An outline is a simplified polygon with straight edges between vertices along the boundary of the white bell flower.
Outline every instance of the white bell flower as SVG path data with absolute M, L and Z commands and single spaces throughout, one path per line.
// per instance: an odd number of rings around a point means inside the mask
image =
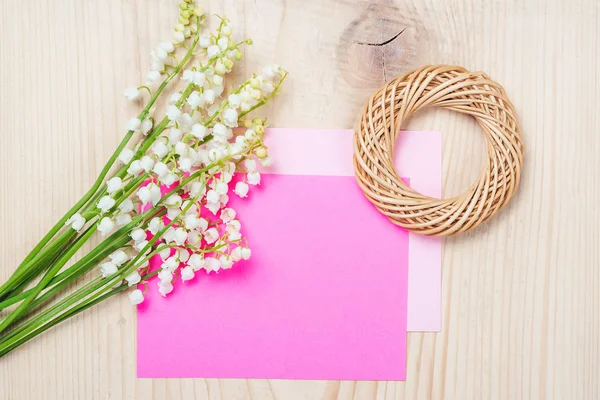
M 156 141 L 153 147 L 153 151 L 156 156 L 160 159 L 161 159 L 167 155 L 169 151 L 168 147 L 166 145 L 163 141 Z
M 248 248 L 242 248 L 241 253 L 243 259 L 246 260 L 250 259 L 251 255 L 251 250 Z
M 203 96 L 204 100 L 206 104 L 213 104 L 214 101 L 216 96 L 214 90 L 210 89 L 204 91 Z
M 136 116 L 128 121 L 126 128 L 129 131 L 137 131 L 140 129 L 142 122 Z
M 139 242 L 136 242 L 134 245 L 134 249 L 138 251 L 139 252 L 143 251 L 146 246 L 147 246 L 149 242 L 147 240 L 143 240 Z
M 224 223 L 227 223 L 233 220 L 236 216 L 236 212 L 234 209 L 230 208 L 226 208 L 221 211 L 220 218 Z
M 240 240 L 242 237 L 240 232 L 236 231 L 235 231 L 228 234 L 228 239 L 233 242 Z
M 223 195 L 228 193 L 229 186 L 224 182 L 217 182 L 214 189 L 219 195 Z
M 238 183 L 237 181 L 234 191 L 235 195 L 236 194 L 241 198 L 246 198 L 249 191 L 249 187 L 245 182 L 239 181 Z
M 172 53 L 173 52 L 175 48 L 173 42 L 171 41 L 166 41 L 161 43 L 160 42 L 159 46 L 168 53 Z
M 141 283 L 141 277 L 138 271 L 133 271 L 133 272 L 126 276 L 125 279 L 130 287 L 139 283 L 140 281 Z
M 171 128 L 168 134 L 169 144 L 174 145 L 181 141 L 182 135 L 182 133 L 180 129 L 175 128 Z
M 220 261 L 218 259 L 211 257 L 207 257 L 206 260 L 205 268 L 207 272 L 213 271 L 218 272 L 219 268 L 220 270 L 221 265 Z
M 220 54 L 221 52 L 221 48 L 217 45 L 212 45 L 207 48 L 207 55 L 209 59 L 213 58 Z
M 139 189 L 136 194 L 142 203 L 142 204 L 146 204 L 150 202 L 152 198 L 150 190 L 147 185 Z
M 159 71 L 155 70 L 151 71 L 146 75 L 146 81 L 151 84 L 155 83 L 159 81 L 161 77 L 161 73 Z
M 153 124 L 151 120 L 149 119 L 145 119 L 142 123 L 140 129 L 140 130 L 143 135 L 147 135 L 152 128 Z
M 184 217 L 185 226 L 188 230 L 192 230 L 198 228 L 199 224 L 199 219 L 196 215 L 190 214 L 189 214 Z
M 122 162 L 123 164 L 127 164 L 130 162 L 134 155 L 134 151 L 128 148 L 124 148 L 121 152 L 118 157 L 118 160 Z
M 257 167 L 256 161 L 253 159 L 247 159 L 244 161 L 244 165 L 247 171 L 250 172 L 255 172 Z
M 112 209 L 116 202 L 115 199 L 109 196 L 104 196 L 98 201 L 97 208 L 99 209 L 104 213 L 108 212 L 111 208 Z
M 150 172 L 152 169 L 154 165 L 154 161 L 151 157 L 147 156 L 145 156 L 140 160 L 140 164 L 141 168 L 147 172 Z
M 136 289 L 129 293 L 128 297 L 132 305 L 137 305 L 141 304 L 144 300 L 144 296 L 142 291 L 138 289 Z
M 235 94 L 230 94 L 228 97 L 228 101 L 231 107 L 235 108 L 239 107 L 241 103 L 241 99 L 239 95 Z
M 234 262 L 237 262 L 241 260 L 242 258 L 242 248 L 238 246 L 239 247 L 237 247 L 231 251 L 231 257 Z
M 129 260 L 129 256 L 123 250 L 119 249 L 109 255 L 109 257 L 114 264 L 118 266 L 120 266 Z
M 161 183 L 167 186 L 171 186 L 172 185 L 176 182 L 177 178 L 173 173 L 170 172 L 160 177 L 159 179 Z
M 121 213 L 117 215 L 115 219 L 116 224 L 118 227 L 122 227 L 132 222 L 132 218 L 130 214 L 126 213 Z
M 222 182 L 229 183 L 233 178 L 233 173 L 225 171 L 223 173 L 222 171 L 221 179 L 224 181 Z
M 123 183 L 121 178 L 119 177 L 114 177 L 107 181 L 107 193 L 112 194 L 122 189 L 123 189 Z
M 256 132 L 252 129 L 247 129 L 244 135 L 247 140 L 251 142 L 252 141 L 253 141 L 257 136 Z
M 156 235 L 164 226 L 163 220 L 158 217 L 156 217 L 149 221 L 148 227 L 149 231 L 154 235 Z
M 160 192 L 160 187 L 155 184 L 151 184 L 147 186 L 150 188 L 151 197 L 151 201 L 154 206 L 159 202 L 162 197 L 161 190 Z
M 182 228 L 179 228 L 175 230 L 175 234 L 174 238 L 177 245 L 182 246 L 184 245 L 187 239 L 188 235 L 186 230 Z
M 221 202 L 209 202 L 206 204 L 206 208 L 214 215 L 216 215 L 218 211 L 222 206 L 220 203 Z
M 134 206 L 133 202 L 130 198 L 126 198 L 118 207 L 121 213 L 128 213 L 134 210 Z
M 175 231 L 173 227 L 169 227 L 163 234 L 162 238 L 163 238 L 166 243 L 170 243 L 174 241 L 174 239 Z
M 167 165 L 160 161 L 156 162 L 152 170 L 157 176 L 161 177 L 168 173 L 169 173 L 169 169 Z
M 138 88 L 134 87 L 130 87 L 125 90 L 124 93 L 125 96 L 128 100 L 133 101 L 137 100 L 140 96 L 140 92 Z
M 227 73 L 228 72 L 226 67 L 224 63 L 220 60 L 219 59 L 215 65 L 214 69 L 217 75 L 223 75 Z
M 209 221 L 204 218 L 199 218 L 198 220 L 198 224 L 197 228 L 200 232 L 204 233 L 208 228 L 209 223 L 207 222 Z
M 166 114 L 169 120 L 172 121 L 177 121 L 181 116 L 181 111 L 176 105 L 172 105 L 168 107 Z
M 162 284 L 164 283 L 159 282 L 158 286 L 159 288 L 159 292 L 164 298 L 165 296 L 173 291 L 173 285 L 170 283 Z
M 157 72 L 162 71 L 165 69 L 165 61 L 162 59 L 156 57 L 151 60 L 150 69 Z M 158 82 L 158 78 L 155 82 L 152 82 L 148 81 L 150 84 Z M 153 76 L 151 79 L 154 78 Z
M 222 37 L 217 41 L 217 45 L 221 51 L 225 51 L 229 46 L 229 38 L 227 37 Z
M 178 166 L 180 171 L 185 172 L 190 172 L 192 168 L 193 164 L 192 160 L 189 158 L 180 158 L 178 162 Z
M 226 224 L 226 231 L 229 233 L 235 232 L 239 232 L 241 229 L 241 223 L 238 221 L 240 220 L 233 220 Z
M 193 110 L 194 109 L 195 109 L 203 104 L 203 99 L 201 95 L 200 95 L 198 91 L 193 91 L 188 97 L 187 102 Z
M 227 136 L 227 128 L 224 124 L 218 123 L 214 125 L 213 130 L 213 135 L 216 137 L 223 137 L 223 138 Z
M 167 198 L 165 199 L 164 204 L 170 207 L 181 207 L 183 201 L 181 197 L 177 194 L 172 194 Z
M 179 208 L 167 207 L 167 218 L 170 220 L 174 220 L 179 217 L 180 210 Z
M 172 285 L 171 283 L 173 279 L 173 274 L 170 270 L 166 269 L 164 269 L 159 272 L 158 276 L 159 280 L 159 287 L 164 286 L 169 287 L 167 286 Z M 167 293 L 170 292 L 169 290 Z
M 206 198 L 208 202 L 218 202 L 220 197 L 219 193 L 218 193 L 214 190 L 212 189 L 208 191 L 206 195 Z
M 178 156 L 183 156 L 187 155 L 189 148 L 184 142 L 177 142 L 175 146 L 175 154 L 180 155 Z
M 192 127 L 192 135 L 197 138 L 199 139 L 203 139 L 205 137 L 207 133 L 207 129 L 205 125 L 199 124 L 194 124 Z
M 181 248 L 177 250 L 178 259 L 180 263 L 184 263 L 188 261 L 190 256 L 190 254 L 188 250 L 184 248 Z
M 203 257 L 199 254 L 192 254 L 189 259 L 188 261 L 188 265 L 195 271 L 197 271 L 205 267 L 205 261 Z
M 205 231 L 204 236 L 205 241 L 209 244 L 216 242 L 219 237 L 219 233 L 217 229 L 215 228 L 210 228 Z
M 187 281 L 193 279 L 195 275 L 194 270 L 189 266 L 188 266 L 181 269 L 181 277 L 182 281 Z
M 221 268 L 225 270 L 231 268 L 233 264 L 233 261 L 230 256 L 224 255 L 222 256 L 221 256 L 219 260 L 221 265 Z
M 134 160 L 130 165 L 127 170 L 127 173 L 131 175 L 138 175 L 143 169 L 141 165 L 141 161 L 139 160 Z
M 211 40 L 209 36 L 204 35 L 200 37 L 199 42 L 199 46 L 203 48 L 207 48 L 210 46 L 211 42 Z
M 210 161 L 216 161 L 220 160 L 223 156 L 223 152 L 221 148 L 213 148 L 208 151 L 208 157 Z
M 99 222 L 97 230 L 101 232 L 102 236 L 106 236 L 112 232 L 115 226 L 115 223 L 108 217 L 104 217 Z
M 80 213 L 76 213 L 70 217 L 65 223 L 65 225 L 70 225 L 72 229 L 73 229 L 78 232 L 82 229 L 86 222 L 86 219 L 79 214 Z
M 161 266 L 165 271 L 173 272 L 178 268 L 179 264 L 178 260 L 173 256 L 171 256 L 165 260 Z M 159 277 L 160 279 L 160 274 Z M 172 279 L 172 274 L 171 277 Z
M 225 108 L 223 111 L 222 115 L 224 124 L 230 127 L 237 127 L 238 125 L 238 114 L 236 110 L 232 108 Z
M 220 75 L 214 75 L 212 81 L 215 87 L 216 86 L 220 86 L 222 85 L 224 80 L 222 76 Z
M 206 78 L 206 76 L 203 72 L 197 71 L 196 70 L 193 74 L 193 83 L 198 86 L 203 86 L 205 82 Z
M 260 178 L 260 173 L 256 172 L 251 172 L 247 174 L 247 179 L 249 184 L 252 185 L 256 185 L 260 184 L 261 176 Z
M 163 262 L 171 256 L 171 248 L 165 248 L 159 252 L 159 255 L 161 259 Z
M 179 44 L 184 42 L 185 40 L 185 35 L 182 33 L 184 32 L 176 31 L 175 31 L 173 35 L 173 41 L 175 44 Z
M 114 263 L 109 261 L 104 263 L 100 265 L 100 271 L 103 277 L 107 278 L 117 273 L 118 271 L 118 267 Z
M 202 238 L 201 234 L 197 231 L 193 230 L 188 233 L 188 238 L 187 245 L 193 248 L 195 248 L 199 247 Z
M 146 240 L 147 236 L 146 232 L 142 229 L 138 228 L 131 230 L 130 236 L 134 242 L 138 243 L 139 242 Z

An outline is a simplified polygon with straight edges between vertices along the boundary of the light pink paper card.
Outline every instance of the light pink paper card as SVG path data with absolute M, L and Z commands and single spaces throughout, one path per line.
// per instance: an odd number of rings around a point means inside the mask
M 353 130 L 283 129 L 268 129 L 265 141 L 274 160 L 274 166 L 262 172 L 288 174 L 338 176 L 355 176 L 352 160 L 353 148 Z M 408 331 L 438 332 L 441 327 L 441 279 L 442 239 L 410 234 L 409 243 Z M 423 194 L 438 198 L 441 198 L 442 172 L 442 134 L 436 131 L 400 131 L 396 145 L 395 164 L 399 175 L 410 179 L 410 186 Z
M 272 378 L 299 379 L 400 380 L 405 379 L 408 233 L 388 222 L 363 196 L 351 176 L 264 175 L 262 185 L 251 193 L 247 200 L 231 199 L 242 223 L 242 231 L 250 243 L 253 258 L 217 275 L 200 273 L 192 281 L 177 284 L 174 292 L 165 299 L 160 297 L 153 281 L 138 314 L 138 377 Z

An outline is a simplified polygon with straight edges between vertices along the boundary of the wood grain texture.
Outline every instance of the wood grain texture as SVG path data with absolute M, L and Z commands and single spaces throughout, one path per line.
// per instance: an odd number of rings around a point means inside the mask
M 383 77 L 383 59 L 395 74 L 426 63 L 459 64 L 471 70 L 482 70 L 504 85 L 519 114 L 527 150 L 521 189 L 508 208 L 476 231 L 445 241 L 443 264 L 443 331 L 438 334 L 409 334 L 407 382 L 368 382 L 184 379 L 135 380 L 135 313 L 125 297 L 115 298 L 54 329 L 0 361 L 0 399 L 8 399 L 372 399 L 600 399 L 600 184 L 597 177 L 600 170 L 600 4 L 595 0 L 397 0 L 361 1 L 339 0 L 209 0 L 206 8 L 212 13 L 225 13 L 255 44 L 245 59 L 245 74 L 269 62 L 279 62 L 291 71 L 284 93 L 269 112 L 271 124 L 278 127 L 335 128 L 352 127 L 359 110 Z M 5 279 L 26 253 L 91 183 L 123 134 L 122 127 L 134 110 L 122 97 L 122 89 L 141 80 L 147 70 L 149 49 L 168 35 L 176 14 L 176 0 L 1 0 L 0 5 L 0 103 L 1 253 L 0 279 Z M 407 125 L 412 129 L 438 129 L 444 132 L 444 196 L 461 193 L 477 176 L 485 156 L 482 133 L 472 120 L 445 111 L 433 110 L 418 115 Z M 337 57 L 351 41 L 386 40 L 385 34 L 395 25 L 413 35 L 362 56 L 371 67 Z M 368 22 L 361 32 L 347 33 L 362 18 L 383 18 L 380 10 L 386 10 L 388 22 Z

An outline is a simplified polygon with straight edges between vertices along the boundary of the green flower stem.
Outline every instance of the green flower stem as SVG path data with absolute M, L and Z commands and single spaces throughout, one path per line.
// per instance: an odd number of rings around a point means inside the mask
M 38 329 L 31 332 L 26 335 L 19 336 L 18 340 L 14 341 L 8 346 L 3 347 L 0 351 L 0 358 L 14 350 L 21 345 L 50 328 L 67 319 L 89 308 L 126 289 L 126 286 L 122 286 L 101 296 L 95 298 L 86 303 L 77 306 L 53 320 L 48 321 L 46 324 L 40 325 Z
M 66 253 L 58 259 L 58 261 L 48 270 L 46 274 L 36 286 L 35 288 L 21 304 L 0 323 L 0 333 L 6 329 L 13 321 L 26 311 L 28 306 L 46 286 L 49 282 L 80 248 L 91 235 L 95 233 L 98 226 L 94 225 L 87 229 L 85 233 L 76 240 Z M 81 237 L 85 240 L 80 240 Z
M 247 111 L 243 112 L 239 115 L 239 118 L 242 118 L 256 109 L 264 105 L 265 104 L 276 95 L 281 85 L 286 78 L 289 72 L 285 72 L 272 92 L 261 101 Z
M 49 283 L 46 289 L 48 289 L 56 285 L 60 284 L 59 290 L 70 283 L 75 280 L 95 266 L 113 252 L 121 248 L 131 240 L 128 235 L 124 235 L 119 241 L 115 241 L 110 247 L 106 247 L 103 252 L 89 259 L 82 259 L 66 270 L 55 276 Z M 0 303 L 0 311 L 26 298 L 33 289 L 30 289 L 8 298 L 1 302 Z M 33 302 L 31 308 L 33 308 L 36 302 Z
M 86 304 L 94 301 L 94 296 L 100 296 L 133 271 L 142 255 L 154 245 L 162 236 L 177 220 L 180 216 L 185 214 L 198 198 L 197 195 L 178 215 L 178 217 L 174 219 L 168 224 L 163 227 L 148 243 L 136 257 L 128 262 L 120 271 L 111 278 L 97 278 L 48 309 L 30 320 L 25 328 L 21 327 L 0 339 L 0 355 L 5 354 L 16 346 L 34 337 L 43 330 L 35 332 L 47 322 L 52 324 L 52 318 L 57 316 L 61 319 L 60 313 L 64 311 L 69 312 L 69 308 L 88 296 L 93 296 L 76 307 L 85 307 Z M 14 314 L 14 312 L 0 324 L 0 329 L 6 324 L 8 319 Z M 100 293 L 93 294 L 98 291 Z
M 160 230 L 148 243 L 136 257 L 126 264 L 124 268 L 112 278 L 104 279 L 97 278 L 64 299 L 11 332 L 0 339 L 0 355 L 4 354 L 14 348 L 12 346 L 18 343 L 22 343 L 36 336 L 38 333 L 32 334 L 38 328 L 48 321 L 52 322 L 51 318 L 57 315 L 75 304 L 79 301 L 99 290 L 102 292 L 108 290 L 118 282 L 117 277 L 121 280 L 133 271 L 137 266 L 137 262 L 144 253 L 152 247 L 173 224 L 177 221 L 180 216 L 185 214 L 189 209 L 197 201 L 198 195 L 179 213 L 179 215 Z M 157 205 L 145 213 L 156 212 L 157 207 L 176 190 L 207 171 L 221 165 L 234 156 L 228 156 L 190 175 L 187 179 L 182 181 L 178 186 L 165 195 Z M 7 324 L 7 320 L 4 320 L 0 326 Z M 210 178 L 203 182 L 205 186 Z M 89 299 L 86 301 L 93 301 L 93 299 Z
M 21 285 L 24 281 L 24 277 L 33 269 L 40 265 L 44 266 L 44 261 L 51 260 L 55 251 L 67 243 L 71 237 L 73 237 L 76 233 L 72 228 L 66 231 L 48 246 L 42 249 L 36 257 L 22 264 L 4 284 L 0 288 L 0 300 L 6 297 L 9 291 Z
M 133 192 L 141 183 L 147 179 L 148 174 L 141 174 L 138 178 L 131 182 L 128 186 L 132 187 L 126 187 L 124 195 L 119 199 L 115 205 L 115 209 L 120 204 L 133 193 Z M 15 290 L 6 296 L 6 300 L 0 303 L 0 310 L 19 301 L 23 299 L 23 293 L 19 294 L 21 292 Z M 83 265 L 87 265 L 88 261 L 86 256 L 68 270 L 79 268 Z M 124 232 L 126 237 L 130 231 L 136 224 L 129 223 L 126 228 L 122 228 L 117 232 Z M 98 262 L 102 259 L 107 257 L 113 251 L 117 250 L 121 246 L 117 247 L 111 246 L 112 251 L 106 251 L 101 254 L 103 255 Z M 24 285 L 20 287 L 21 290 L 25 287 L 27 283 L 36 277 L 41 271 L 38 269 L 37 273 L 31 275 Z M 108 245 L 107 240 L 100 245 L 95 249 L 100 249 L 104 246 Z M 78 276 L 85 272 L 87 269 L 84 268 Z M 127 240 L 121 245 L 124 245 L 129 240 Z M 50 283 L 56 282 L 56 278 Z M 50 259 L 49 262 L 50 263 L 54 260 Z M 31 294 L 31 290 L 26 292 Z M 140 221 L 139 217 L 136 221 Z M 69 230 L 64 233 L 70 232 Z M 62 250 L 65 250 L 64 246 Z M 93 252 L 87 255 L 93 254 L 93 253 Z M 68 243 L 67 246 L 68 249 Z
M 33 323 L 42 318 L 49 312 L 55 310 L 60 303 L 58 303 L 54 306 L 22 324 L 12 331 L 0 338 L 0 344 L 18 334 Z M 125 232 L 126 237 L 128 235 L 130 230 L 138 223 L 141 218 L 152 218 L 157 215 L 164 215 L 165 211 L 164 210 L 159 213 L 153 212 L 155 210 L 150 210 L 136 217 L 132 222 L 113 234 L 108 240 L 114 235 Z M 46 293 L 32 304 L 27 311 L 30 311 L 51 296 L 60 291 L 70 283 L 70 281 L 68 281 L 56 286 Z M 102 246 L 102 244 L 93 249 L 91 253 L 97 253 Z M 83 289 L 90 286 L 95 281 L 99 281 L 97 277 L 96 280 L 92 281 L 82 288 Z M 88 259 L 93 255 L 88 254 L 85 258 Z M 86 261 L 82 259 L 80 262 Z
M 40 258 L 42 249 L 47 246 L 50 241 L 64 226 L 68 218 L 69 218 L 87 204 L 93 206 L 95 203 L 89 203 L 97 192 L 118 157 L 133 135 L 135 131 L 128 131 L 123 139 L 100 173 L 91 189 L 70 209 L 42 239 L 26 257 L 23 261 L 17 268 L 13 276 L 18 273 L 23 269 L 31 270 L 26 265 L 33 259 Z M 200 37 L 200 29 L 198 29 L 193 42 L 189 49 L 182 60 L 173 70 L 161 84 L 138 117 L 142 121 L 146 118 L 151 108 L 155 103 L 160 95 L 170 82 L 180 71 L 187 63 L 193 55 L 193 52 L 196 47 Z M 19 274 L 17 278 L 12 277 L 4 284 L 0 288 L 0 299 L 2 299 L 8 287 L 14 287 L 19 278 L 24 275 Z M 200 27 L 200 20 L 198 20 L 198 28 Z

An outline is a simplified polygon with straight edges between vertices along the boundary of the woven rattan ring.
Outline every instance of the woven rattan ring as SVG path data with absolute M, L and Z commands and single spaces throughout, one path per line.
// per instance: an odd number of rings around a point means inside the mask
M 439 65 L 424 67 L 392 80 L 371 97 L 358 123 L 354 137 L 354 164 L 357 181 L 367 198 L 386 216 L 395 224 L 413 232 L 426 235 L 445 236 L 467 231 L 487 220 L 508 202 L 518 187 L 522 168 L 524 148 L 520 128 L 517 122 L 514 107 L 508 99 L 503 87 L 481 72 L 470 72 L 461 67 Z M 436 199 L 421 194 L 411 189 L 399 178 L 393 163 L 394 148 L 399 130 L 412 114 L 427 107 L 441 107 L 474 117 L 486 134 L 488 161 L 477 182 L 464 194 L 450 199 Z

